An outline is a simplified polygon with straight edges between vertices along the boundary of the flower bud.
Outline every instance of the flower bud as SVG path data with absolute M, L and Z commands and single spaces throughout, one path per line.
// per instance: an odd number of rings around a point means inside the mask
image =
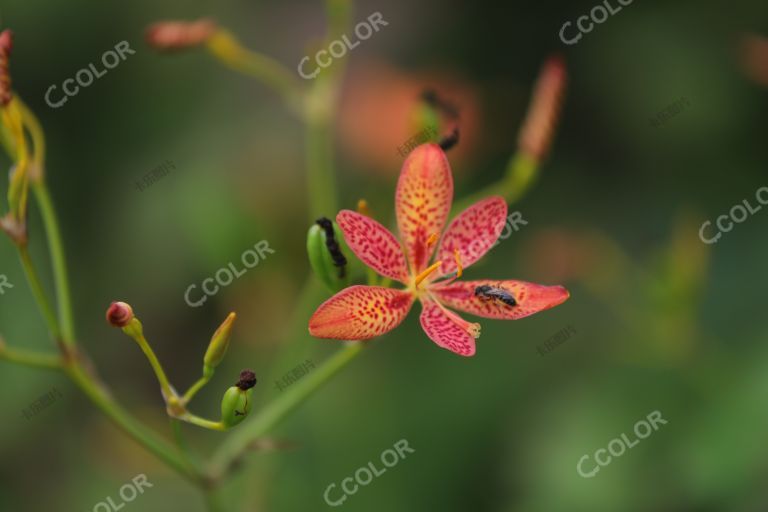
M 209 370 L 212 374 L 212 369 L 220 364 L 224 357 L 228 347 L 233 324 L 236 318 L 236 314 L 232 311 L 215 332 L 212 337 L 204 357 L 204 373 Z
M 348 285 L 347 260 L 341 249 L 343 237 L 337 224 L 324 217 L 317 220 L 316 224 L 309 229 L 307 240 L 307 247 L 310 264 L 314 272 L 330 291 L 335 292 Z
M 134 318 L 134 314 L 130 305 L 124 302 L 112 302 L 106 313 L 106 319 L 108 323 L 114 327 L 118 327 L 122 328 L 127 326 Z
M 538 162 L 544 159 L 551 145 L 559 118 L 561 105 L 567 83 L 567 71 L 562 57 L 556 56 L 549 58 L 544 64 L 534 89 L 533 96 L 523 125 L 520 132 L 518 141 L 519 149 Z
M 0 104 L 4 107 L 10 103 L 12 97 L 11 86 L 11 81 L 9 69 L 9 59 L 13 44 L 13 35 L 11 30 L 7 29 L 0 33 Z
M 199 46 L 207 42 L 217 29 L 217 25 L 211 19 L 203 19 L 192 22 L 178 21 L 164 21 L 155 23 L 149 26 L 146 31 L 146 39 L 149 45 L 159 50 L 166 51 L 179 50 Z
M 257 381 L 255 374 L 249 370 L 243 370 L 240 375 L 240 379 L 236 385 L 229 388 L 225 393 L 222 400 L 221 407 L 222 418 L 221 422 L 227 428 L 233 427 L 241 422 L 245 419 L 250 411 L 253 388 Z

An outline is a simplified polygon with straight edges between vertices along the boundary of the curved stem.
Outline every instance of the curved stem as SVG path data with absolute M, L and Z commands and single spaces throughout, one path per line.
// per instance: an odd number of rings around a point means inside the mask
M 272 401 L 253 419 L 245 422 L 226 439 L 211 458 L 211 463 L 208 474 L 215 480 L 219 479 L 224 476 L 233 463 L 246 451 L 252 442 L 265 434 L 301 404 L 362 352 L 364 346 L 364 342 L 355 342 L 337 352 L 323 363 L 320 367 L 297 382 Z
M 486 187 L 480 191 L 455 203 L 453 209 L 454 214 L 460 212 L 480 200 L 492 195 L 501 195 L 509 205 L 521 199 L 535 181 L 540 167 L 537 160 L 521 151 L 517 153 L 510 159 L 504 176 L 498 181 Z
M 187 412 L 186 413 L 178 417 L 179 420 L 184 421 L 197 426 L 211 430 L 222 431 L 227 430 L 227 427 L 220 421 L 214 421 L 203 418 Z
M 206 385 L 210 380 L 212 376 L 206 376 L 204 375 L 188 389 L 181 399 L 181 404 L 185 406 L 189 403 L 196 393 Z
M 61 336 L 64 344 L 71 347 L 75 345 L 75 336 L 74 319 L 71 301 L 71 295 L 65 257 L 60 229 L 50 195 L 46 185 L 42 182 L 33 182 L 32 189 L 40 210 L 46 234 L 52 266 L 57 299 L 59 320 L 61 327 Z
M 149 344 L 143 334 L 139 334 L 132 337 L 138 344 L 149 361 L 153 369 L 160 384 L 163 396 L 166 401 L 171 397 L 177 396 L 175 392 L 172 388 L 165 372 L 159 360 Z
M 49 330 L 54 339 L 58 340 L 60 337 L 60 328 L 55 314 L 47 298 L 41 282 L 30 256 L 27 246 L 19 246 L 18 249 L 20 258 L 31 290 L 45 320 Z
M 208 50 L 218 59 L 232 69 L 251 76 L 259 80 L 282 96 L 287 105 L 296 112 L 300 112 L 302 90 L 294 74 L 277 61 L 265 55 L 244 48 L 231 33 L 225 30 L 220 30 L 211 37 L 208 43 Z
M 155 435 L 114 402 L 105 389 L 95 383 L 89 375 L 77 364 L 72 364 L 66 368 L 66 372 L 78 386 L 105 415 L 109 417 L 115 424 L 127 434 L 190 481 L 197 485 L 201 485 L 205 482 L 203 475 L 190 464 L 171 444 Z
M 49 252 L 52 266 L 58 309 L 58 317 L 62 340 L 66 346 L 73 347 L 75 342 L 74 316 L 72 312 L 71 297 L 65 257 L 60 229 L 51 197 L 44 179 L 45 175 L 45 154 L 46 146 L 44 133 L 41 124 L 30 108 L 19 98 L 18 103 L 23 123 L 30 135 L 32 142 L 32 156 L 30 170 L 30 183 L 40 211 L 47 239 Z
M 9 362 L 47 369 L 61 369 L 64 363 L 61 357 L 57 354 L 52 354 L 35 352 L 12 348 L 3 345 L 2 340 L 0 340 L 0 360 L 6 360 Z
M 312 114 L 307 121 L 306 131 L 307 147 L 306 159 L 309 208 L 310 221 L 313 222 L 318 218 L 323 216 L 334 217 L 337 210 L 337 199 L 333 165 L 333 142 L 331 125 L 326 114 Z

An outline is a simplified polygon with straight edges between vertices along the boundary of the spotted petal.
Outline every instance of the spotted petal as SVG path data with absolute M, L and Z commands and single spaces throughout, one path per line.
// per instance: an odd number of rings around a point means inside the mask
M 429 143 L 419 146 L 411 152 L 403 165 L 397 187 L 395 200 L 397 222 L 401 238 L 413 273 L 417 274 L 425 268 L 435 248 L 428 246 L 427 241 L 431 235 L 441 233 L 445 225 L 451 206 L 453 195 L 453 180 L 449 164 L 442 149 L 437 144 Z
M 316 337 L 343 340 L 364 340 L 385 334 L 399 325 L 407 315 L 413 303 L 413 294 L 390 288 L 357 285 L 344 289 L 320 305 L 309 321 L 309 333 Z
M 507 204 L 501 196 L 493 196 L 474 204 L 455 217 L 447 229 L 439 245 L 437 259 L 443 261 L 440 274 L 445 275 L 456 271 L 457 267 L 454 255 L 454 250 L 458 250 L 463 267 L 467 267 L 480 259 L 493 245 L 498 239 L 505 226 L 507 213 Z
M 371 218 L 349 210 L 343 210 L 338 214 L 336 219 L 348 245 L 358 258 L 381 275 L 406 283 L 408 279 L 408 272 L 404 255 L 398 240 L 387 228 Z
M 443 308 L 433 300 L 426 299 L 422 301 L 423 306 L 420 318 L 420 322 L 427 336 L 439 346 L 460 355 L 468 357 L 475 355 L 475 337 L 479 335 L 479 325 L 467 322 L 454 313 Z
M 441 301 L 445 305 L 475 315 L 486 318 L 516 320 L 556 306 L 568 299 L 569 293 L 563 286 L 547 286 L 515 280 L 496 281 L 492 280 L 479 280 L 475 281 L 457 281 L 444 286 L 438 284 L 429 289 L 436 299 Z M 518 305 L 511 306 L 492 298 L 483 298 L 482 294 L 476 294 L 476 288 L 485 285 L 507 292 L 513 297 Z

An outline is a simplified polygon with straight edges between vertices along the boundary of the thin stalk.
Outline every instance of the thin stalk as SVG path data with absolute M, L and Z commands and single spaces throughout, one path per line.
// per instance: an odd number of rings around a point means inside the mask
M 220 479 L 228 470 L 234 461 L 241 457 L 253 441 L 264 435 L 300 405 L 361 353 L 364 347 L 364 342 L 355 342 L 340 350 L 324 362 L 323 365 L 294 384 L 262 409 L 256 417 L 244 423 L 227 438 L 213 455 L 211 459 L 209 474 L 214 479 Z
M 77 364 L 73 364 L 67 367 L 66 372 L 83 392 L 87 395 L 92 402 L 123 431 L 175 470 L 181 475 L 196 485 L 202 485 L 204 479 L 202 474 L 196 469 L 191 467 L 188 461 L 175 449 L 173 445 L 155 435 L 114 402 L 105 389 L 95 383 L 87 373 Z
M 32 182 L 32 189 L 40 210 L 47 239 L 49 252 L 52 266 L 58 307 L 58 315 L 61 328 L 61 337 L 64 344 L 70 347 L 75 346 L 75 331 L 70 289 L 65 256 L 60 229 L 56 215 L 48 189 L 44 182 Z
M 183 396 L 181 399 L 181 404 L 186 405 L 193 398 L 195 394 L 207 384 L 210 380 L 212 376 L 202 376 L 198 381 L 193 384 Z
M 537 160 L 523 152 L 518 152 L 509 161 L 505 174 L 501 179 L 478 192 L 457 202 L 453 208 L 453 213 L 459 213 L 476 202 L 492 195 L 501 195 L 509 205 L 521 199 L 536 180 L 540 166 Z
M 149 344 L 143 334 L 140 334 L 132 337 L 138 344 L 149 361 L 153 369 L 160 384 L 164 399 L 167 400 L 176 395 L 171 386 L 168 378 L 159 360 Z
M 281 95 L 286 103 L 293 111 L 300 112 L 300 104 L 303 90 L 294 74 L 277 61 L 263 54 L 244 48 L 232 34 L 225 30 L 220 30 L 209 39 L 208 50 L 219 60 L 234 70 L 254 77 Z
M 18 248 L 20 257 L 25 274 L 31 290 L 45 320 L 52 337 L 57 340 L 60 339 L 60 328 L 55 313 L 49 302 L 31 258 L 27 246 L 19 246 Z
M 222 431 L 227 430 L 227 427 L 220 421 L 214 421 L 203 418 L 187 412 L 186 413 L 178 417 L 179 420 L 184 421 L 197 426 L 211 430 Z
M 337 211 L 337 198 L 333 156 L 333 142 L 332 129 L 329 119 L 329 115 L 325 113 L 310 114 L 306 124 L 306 141 L 307 149 L 306 156 L 307 178 L 307 186 L 309 205 L 309 214 L 311 223 L 321 216 L 334 217 Z
M 60 355 L 56 354 L 41 353 L 1 346 L 0 341 L 0 360 L 4 359 L 9 362 L 35 367 L 47 369 L 61 369 L 64 363 Z
M 30 108 L 19 98 L 19 106 L 23 122 L 31 138 L 33 148 L 30 170 L 30 183 L 40 211 L 46 235 L 53 273 L 58 309 L 58 316 L 62 340 L 65 345 L 71 347 L 75 346 L 75 339 L 74 316 L 72 310 L 71 296 L 61 233 L 52 200 L 45 181 L 45 159 L 46 145 L 44 133 L 41 124 Z

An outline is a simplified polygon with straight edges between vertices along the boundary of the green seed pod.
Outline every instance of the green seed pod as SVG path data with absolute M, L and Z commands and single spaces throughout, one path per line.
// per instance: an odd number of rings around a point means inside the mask
M 224 357 L 228 347 L 233 324 L 236 318 L 236 314 L 232 311 L 215 332 L 212 337 L 204 357 L 204 374 L 212 374 L 214 368 L 220 364 Z
M 320 218 L 309 230 L 307 240 L 307 247 L 310 264 L 315 274 L 331 292 L 336 292 L 347 286 L 349 282 L 349 272 L 347 259 L 342 251 L 342 247 L 346 248 L 343 241 L 343 236 L 337 224 L 326 218 Z
M 253 389 L 256 383 L 256 376 L 251 370 L 244 370 L 240 375 L 240 379 L 236 385 L 229 388 L 225 393 L 222 400 L 221 407 L 222 417 L 221 422 L 226 428 L 230 428 L 242 422 L 247 416 L 251 408 Z

